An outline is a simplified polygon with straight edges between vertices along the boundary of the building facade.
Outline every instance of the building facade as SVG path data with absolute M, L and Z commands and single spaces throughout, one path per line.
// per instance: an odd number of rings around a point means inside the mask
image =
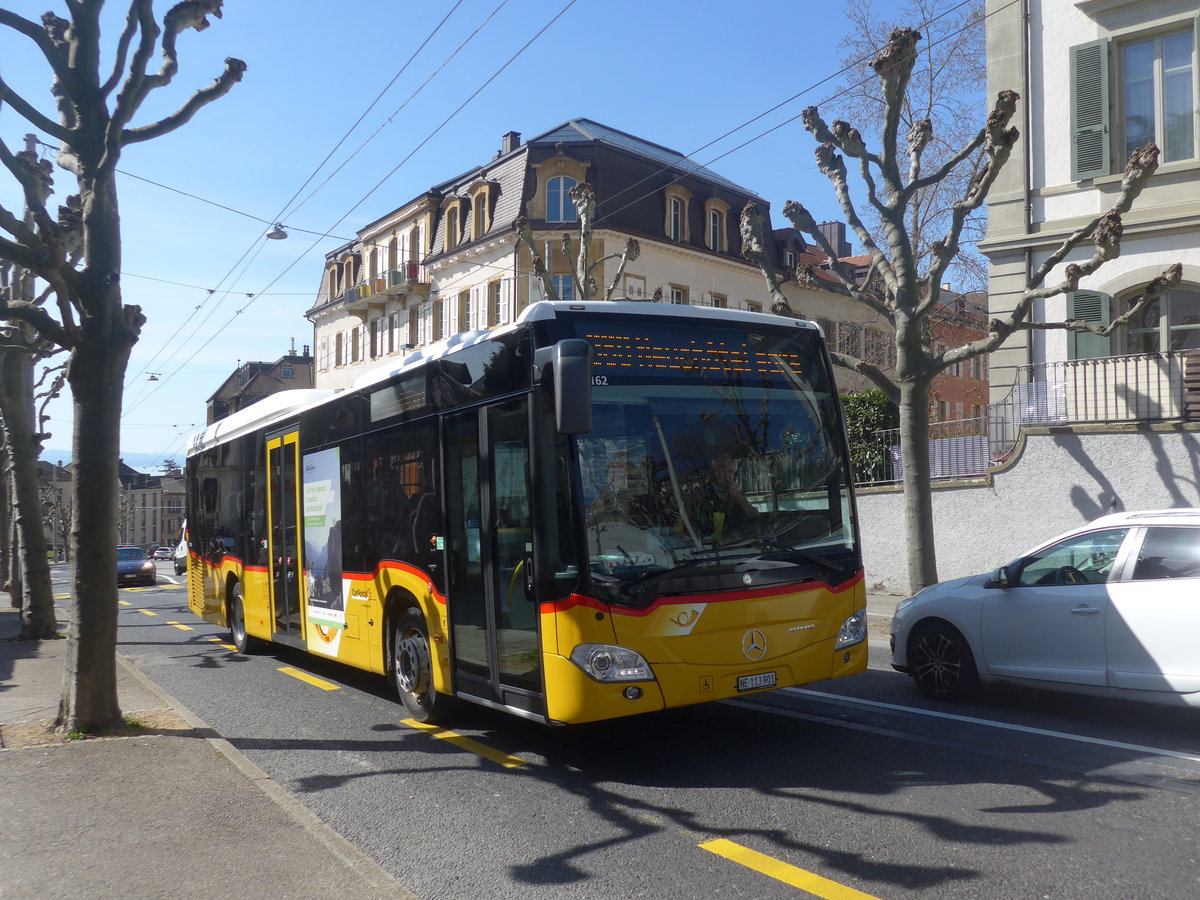
M 583 181 L 593 186 L 597 201 L 591 260 L 607 258 L 593 273 L 601 297 L 618 272 L 618 257 L 629 237 L 638 240 L 641 252 L 620 277 L 613 297 L 721 307 L 760 310 L 770 305 L 759 269 L 742 258 L 738 214 L 747 203 L 755 203 L 766 218 L 769 205 L 756 195 L 667 148 L 586 119 L 574 119 L 524 142 L 516 131 L 505 135 L 492 161 L 438 185 L 359 231 L 355 239 L 328 254 L 316 302 L 305 314 L 313 324 L 316 353 L 315 387 L 348 387 L 362 374 L 417 347 L 470 330 L 490 328 L 513 321 L 527 305 L 544 298 L 543 281 L 534 275 L 530 252 L 513 229 L 520 218 L 529 222 L 535 244 L 561 299 L 578 299 L 571 266 L 562 248 L 565 233 L 578 252 L 579 224 L 568 190 Z M 809 301 L 823 293 L 791 285 L 795 309 L 809 316 Z
M 982 248 L 991 263 L 989 291 L 991 314 L 1001 316 L 1012 310 L 1028 279 L 1070 235 L 1113 205 L 1120 192 L 1124 165 L 1132 150 L 1152 141 L 1161 149 L 1159 168 L 1124 219 L 1120 255 L 1080 282 L 1079 290 L 1035 303 L 1032 320 L 1047 323 L 1077 317 L 1103 325 L 1129 309 L 1142 287 L 1176 261 L 1183 266 L 1181 285 L 1108 338 L 1056 330 L 1017 333 L 991 360 L 992 402 L 1001 402 L 1016 389 L 1018 403 L 1053 421 L 1083 421 L 1187 418 L 1185 379 L 1188 352 L 1200 350 L 1200 130 L 1197 47 L 1200 36 L 1200 5 L 1194 0 L 988 0 L 988 93 L 1014 89 L 1022 96 L 1014 122 L 1022 137 L 988 197 L 989 229 Z M 1093 256 L 1094 247 L 1087 241 L 1064 260 L 1079 263 Z M 1062 278 L 1061 267 L 1046 283 Z M 1119 386 L 1114 394 L 1104 384 Z
M 276 392 L 293 389 L 307 389 L 313 387 L 313 359 L 309 351 L 306 345 L 298 355 L 294 350 L 273 362 L 240 362 L 236 368 L 207 400 L 207 424 L 211 424 Z

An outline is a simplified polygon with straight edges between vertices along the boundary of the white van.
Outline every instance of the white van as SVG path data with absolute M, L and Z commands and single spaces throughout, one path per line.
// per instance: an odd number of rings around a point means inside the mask
M 181 538 L 174 550 L 173 558 L 174 564 L 174 569 L 176 576 L 186 574 L 188 559 L 187 526 L 185 520 L 182 530 Z

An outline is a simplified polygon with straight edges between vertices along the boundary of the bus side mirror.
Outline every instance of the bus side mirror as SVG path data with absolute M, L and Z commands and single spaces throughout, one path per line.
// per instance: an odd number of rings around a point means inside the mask
M 555 418 L 557 431 L 562 434 L 585 434 L 592 430 L 591 380 L 591 348 L 587 341 L 580 339 L 563 339 L 552 348 L 552 368 L 555 397 Z

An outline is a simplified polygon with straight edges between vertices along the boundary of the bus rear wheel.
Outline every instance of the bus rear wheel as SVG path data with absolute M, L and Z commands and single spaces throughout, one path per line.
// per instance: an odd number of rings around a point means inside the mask
M 428 627 L 420 611 L 410 607 L 399 616 L 394 632 L 393 676 L 397 692 L 410 717 L 422 723 L 433 723 L 443 715 L 449 699 L 438 694 L 434 687 L 432 671 L 432 653 Z

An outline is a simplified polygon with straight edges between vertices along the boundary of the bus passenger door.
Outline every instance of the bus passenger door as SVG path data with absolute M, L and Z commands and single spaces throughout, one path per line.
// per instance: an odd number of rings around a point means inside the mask
M 444 422 L 447 496 L 448 602 L 456 691 L 490 702 L 544 716 L 537 603 L 526 592 L 527 567 L 532 557 L 528 402 L 523 399 L 447 416 Z
M 303 612 L 304 599 L 302 554 L 299 539 L 299 465 L 298 432 L 293 431 L 267 438 L 268 490 L 269 579 L 273 622 L 273 640 L 294 646 L 304 647 Z

